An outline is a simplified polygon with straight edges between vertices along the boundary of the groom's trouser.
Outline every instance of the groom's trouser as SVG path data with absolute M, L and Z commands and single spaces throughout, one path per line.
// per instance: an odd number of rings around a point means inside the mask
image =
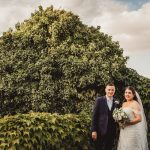
M 108 131 L 105 135 L 98 135 L 98 140 L 97 138 L 95 145 L 96 143 L 96 150 L 112 150 L 115 137 L 115 135 L 113 131 L 109 130 Z

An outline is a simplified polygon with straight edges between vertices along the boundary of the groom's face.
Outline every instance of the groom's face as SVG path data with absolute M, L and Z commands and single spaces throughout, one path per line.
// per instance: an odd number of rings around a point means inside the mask
M 106 94 L 109 98 L 110 97 L 114 96 L 115 91 L 115 87 L 113 86 L 111 86 L 107 85 L 105 89 Z

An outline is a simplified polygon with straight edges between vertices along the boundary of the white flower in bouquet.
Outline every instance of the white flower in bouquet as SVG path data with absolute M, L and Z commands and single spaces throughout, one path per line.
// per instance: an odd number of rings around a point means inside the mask
M 122 108 L 115 108 L 113 112 L 113 117 L 116 122 L 118 122 L 120 127 L 123 128 L 125 127 L 125 125 L 129 120 L 128 116 L 127 115 L 123 110 Z

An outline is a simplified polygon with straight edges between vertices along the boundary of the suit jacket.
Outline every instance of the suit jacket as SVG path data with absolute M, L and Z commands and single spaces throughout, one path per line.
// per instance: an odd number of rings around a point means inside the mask
M 96 131 L 98 134 L 105 135 L 107 131 L 108 121 L 108 116 L 109 108 L 108 108 L 106 96 L 102 96 L 104 97 L 98 97 L 96 100 L 96 102 L 94 108 L 92 120 L 92 132 Z M 113 111 L 115 107 L 114 100 L 113 98 L 113 104 L 111 110 L 112 111 Z M 112 126 L 116 125 L 115 124 L 115 122 L 113 122 Z

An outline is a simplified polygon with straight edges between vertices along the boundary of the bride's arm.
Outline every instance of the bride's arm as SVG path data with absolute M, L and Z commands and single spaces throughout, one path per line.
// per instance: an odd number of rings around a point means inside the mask
M 133 105 L 133 110 L 135 118 L 133 120 L 129 121 L 128 125 L 133 125 L 138 123 L 141 122 L 142 118 L 141 117 L 140 104 L 139 106 L 138 102 L 135 101 Z
M 139 114 L 135 114 L 135 119 L 132 120 L 128 122 L 128 125 L 133 125 L 138 123 L 141 122 L 141 115 Z

